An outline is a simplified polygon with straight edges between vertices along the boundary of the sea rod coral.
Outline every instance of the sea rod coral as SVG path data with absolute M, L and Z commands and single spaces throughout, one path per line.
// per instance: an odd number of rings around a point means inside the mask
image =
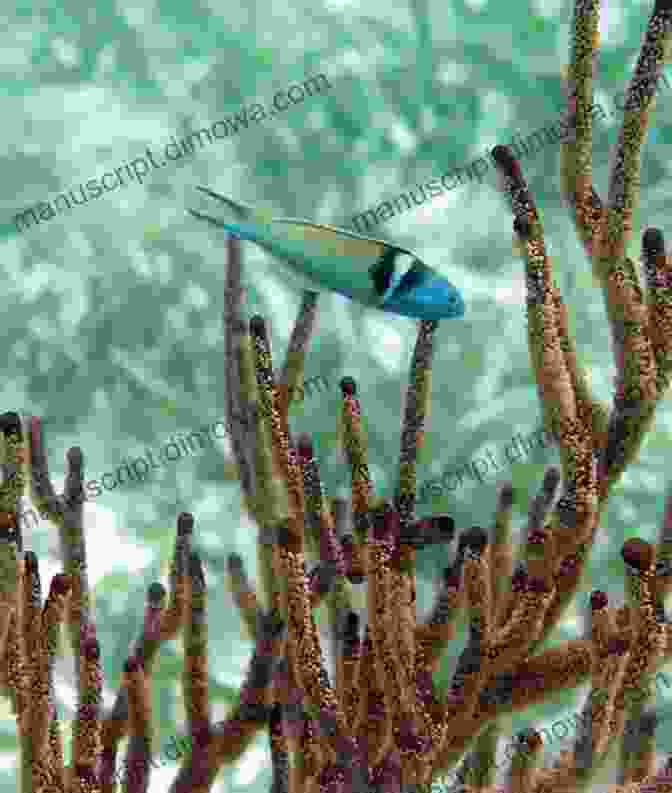
M 512 548 L 512 487 L 501 487 L 492 527 L 461 530 L 427 615 L 416 614 L 416 552 L 430 542 L 440 551 L 455 539 L 455 523 L 446 515 L 416 518 L 416 465 L 428 408 L 436 320 L 420 321 L 403 418 L 397 487 L 390 503 L 373 494 L 362 416 L 366 406 L 352 377 L 341 381 L 343 442 L 351 473 L 351 503 L 326 497 L 310 437 L 290 433 L 287 404 L 301 380 L 317 307 L 315 293 L 305 293 L 284 364 L 276 373 L 264 319 L 242 320 L 241 243 L 229 239 L 225 301 L 225 406 L 245 504 L 259 528 L 257 587 L 252 586 L 239 555 L 229 555 L 228 574 L 236 606 L 256 645 L 237 704 L 224 722 L 212 723 L 208 693 L 207 595 L 202 561 L 194 546 L 195 518 L 186 512 L 179 515 L 168 592 L 159 581 L 149 585 L 142 632 L 129 654 L 113 709 L 103 712 L 100 654 L 88 582 L 81 493 L 85 458 L 79 448 L 69 449 L 64 493 L 57 495 L 50 481 L 41 421 L 8 411 L 0 419 L 3 482 L 0 494 L 0 681 L 17 717 L 22 793 L 114 793 L 120 741 L 127 736 L 123 793 L 144 793 L 148 788 L 152 747 L 151 677 L 160 646 L 182 634 L 185 651 L 182 681 L 189 747 L 169 793 L 206 793 L 223 766 L 236 762 L 260 730 L 268 730 L 273 769 L 272 793 L 423 793 L 459 763 L 462 789 L 493 791 L 494 755 L 502 719 L 567 689 L 590 683 L 576 740 L 552 767 L 540 768 L 541 735 L 526 729 L 507 775 L 513 793 L 566 793 L 588 789 L 608 757 L 617 751 L 621 771 L 612 793 L 672 793 L 672 764 L 657 768 L 652 678 L 672 655 L 672 629 L 665 616 L 665 599 L 672 585 L 672 496 L 668 497 L 657 544 L 629 538 L 620 549 L 627 595 L 625 605 L 615 606 L 604 591 L 591 592 L 588 635 L 564 642 L 547 642 L 578 589 L 610 493 L 636 455 L 672 373 L 672 257 L 665 253 L 662 231 L 648 227 L 642 235 L 644 290 L 634 261 L 625 254 L 639 191 L 640 154 L 655 84 L 672 37 L 672 1 L 656 2 L 626 98 L 624 119 L 605 202 L 598 196 L 591 179 L 592 77 L 599 9 L 597 0 L 576 0 L 568 84 L 568 134 L 562 145 L 562 187 L 577 231 L 605 298 L 618 376 L 611 409 L 593 398 L 569 332 L 566 312 L 545 247 L 542 223 L 518 163 L 506 146 L 493 149 L 526 269 L 529 346 L 546 428 L 560 448 L 561 468 L 549 468 L 531 505 L 522 547 Z M 54 577 L 43 606 L 37 556 L 25 547 L 17 506 L 26 486 L 36 507 L 46 513 L 58 532 L 64 571 Z M 52 673 L 64 623 L 75 658 L 78 701 L 70 763 L 66 768 Z M 439 693 L 432 677 L 465 618 L 469 635 L 446 696 Z M 330 670 L 326 666 L 313 612 L 321 602 L 330 616 Z M 353 585 L 366 584 L 366 616 L 354 609 Z

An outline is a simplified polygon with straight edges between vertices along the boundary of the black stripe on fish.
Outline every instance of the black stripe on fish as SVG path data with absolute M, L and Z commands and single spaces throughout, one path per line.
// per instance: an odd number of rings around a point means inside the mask
M 390 286 L 395 269 L 395 262 L 398 252 L 395 248 L 390 247 L 369 270 L 369 275 L 373 283 L 376 294 L 380 297 L 384 296 Z

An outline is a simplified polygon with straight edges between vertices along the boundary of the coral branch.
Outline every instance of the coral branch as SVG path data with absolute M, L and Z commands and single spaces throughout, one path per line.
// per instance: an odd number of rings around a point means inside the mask
M 541 767 L 544 729 L 526 729 L 516 740 L 507 776 L 510 793 L 587 793 L 610 758 L 619 755 L 619 781 L 609 793 L 672 793 L 672 764 L 656 769 L 655 729 L 663 720 L 652 699 L 652 678 L 672 657 L 672 626 L 666 618 L 664 601 L 672 588 L 672 496 L 669 492 L 656 544 L 634 536 L 622 545 L 626 603 L 616 608 L 602 590 L 592 591 L 585 637 L 559 643 L 548 642 L 581 583 L 613 486 L 633 461 L 672 376 L 672 262 L 659 229 L 647 228 L 641 237 L 646 293 L 627 248 L 639 195 L 641 150 L 662 65 L 672 47 L 672 0 L 656 0 L 632 79 L 604 204 L 592 184 L 593 82 L 598 44 L 599 0 L 575 0 L 568 82 L 567 132 L 561 152 L 561 185 L 576 231 L 602 290 L 613 343 L 617 376 L 611 410 L 594 397 L 569 328 L 568 311 L 555 280 L 541 218 L 519 164 L 507 146 L 492 149 L 525 268 L 529 357 L 547 432 L 559 447 L 561 468 L 548 467 L 514 548 L 513 487 L 507 482 L 500 490 L 488 529 L 459 527 L 448 514 L 416 515 L 417 457 L 428 427 L 433 356 L 438 322 L 420 321 L 411 361 L 401 431 L 397 482 L 390 502 L 374 492 L 361 398 L 355 378 L 342 377 L 338 434 L 350 472 L 350 499 L 328 497 L 319 445 L 304 433 L 291 437 L 288 410 L 303 377 L 310 338 L 316 325 L 318 296 L 305 292 L 282 369 L 274 371 L 268 323 L 260 316 L 244 319 L 241 242 L 228 238 L 224 325 L 225 410 L 245 506 L 258 527 L 256 581 L 249 580 L 241 553 L 227 553 L 228 588 L 254 648 L 236 704 L 223 722 L 211 723 L 205 569 L 194 547 L 194 517 L 179 514 L 167 588 L 155 580 L 147 589 L 142 629 L 130 649 L 113 709 L 102 715 L 102 666 L 88 582 L 83 517 L 84 454 L 77 446 L 67 450 L 65 491 L 59 496 L 50 481 L 41 420 L 31 416 L 27 435 L 16 412 L 0 415 L 0 688 L 16 713 L 22 793 L 116 793 L 115 768 L 120 741 L 128 734 L 123 793 L 147 793 L 152 767 L 152 670 L 163 642 L 184 636 L 182 688 L 189 748 L 168 793 L 210 793 L 222 767 L 238 761 L 260 731 L 268 729 L 274 793 L 427 793 L 446 771 L 456 770 L 453 792 L 493 793 L 498 740 L 508 717 L 586 683 L 591 692 L 574 718 L 579 726 L 572 746 L 550 767 Z M 17 511 L 27 483 L 32 501 L 59 532 L 63 571 L 55 575 L 43 606 L 37 554 L 25 547 Z M 66 623 L 76 666 L 77 703 L 70 767 L 65 768 L 53 679 L 62 622 Z M 441 565 L 430 611 L 417 616 L 417 561 L 428 548 Z M 317 627 L 328 617 L 327 654 Z M 455 671 L 446 686 L 446 663 L 456 657 Z

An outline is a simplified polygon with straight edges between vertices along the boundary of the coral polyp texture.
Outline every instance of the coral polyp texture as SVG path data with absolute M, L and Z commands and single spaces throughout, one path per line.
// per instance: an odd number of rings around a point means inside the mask
M 251 583 L 240 555 L 229 554 L 227 574 L 234 601 L 255 647 L 238 701 L 226 720 L 213 724 L 208 694 L 207 592 L 193 515 L 179 515 L 168 589 L 156 581 L 148 587 L 143 628 L 126 661 L 115 705 L 103 711 L 101 658 L 87 576 L 82 490 L 84 459 L 80 448 L 69 449 L 64 493 L 57 495 L 50 481 L 41 421 L 9 412 L 1 416 L 3 483 L 0 492 L 0 682 L 17 718 L 22 793 L 114 793 L 121 765 L 123 793 L 142 793 L 148 789 L 152 754 L 151 672 L 162 644 L 182 636 L 184 650 L 183 690 L 189 751 L 182 759 L 169 793 L 203 793 L 211 789 L 221 768 L 238 762 L 259 732 L 266 730 L 272 759 L 272 793 L 425 793 L 438 783 L 450 790 L 495 791 L 495 751 L 506 717 L 581 685 L 590 685 L 573 746 L 543 768 L 541 731 L 529 728 L 519 735 L 505 785 L 515 793 L 566 793 L 590 789 L 609 757 L 621 763 L 613 793 L 672 793 L 672 766 L 655 752 L 656 707 L 653 682 L 672 653 L 672 628 L 665 618 L 665 599 L 672 585 L 672 496 L 668 498 L 656 544 L 634 537 L 608 551 L 622 561 L 626 603 L 614 605 L 604 591 L 591 592 L 584 638 L 553 642 L 553 632 L 577 593 L 610 493 L 636 456 L 672 373 L 672 261 L 658 228 L 642 231 L 643 288 L 637 263 L 626 254 L 639 188 L 640 157 L 651 103 L 672 36 L 672 2 L 656 2 L 628 92 L 606 200 L 599 197 L 591 178 L 592 79 L 598 28 L 598 2 L 577 0 L 567 89 L 569 130 L 561 149 L 562 188 L 580 240 L 603 292 L 618 373 L 611 408 L 595 400 L 580 366 L 537 209 L 512 151 L 499 145 L 491 152 L 513 213 L 513 226 L 526 271 L 529 350 L 546 429 L 560 450 L 560 466 L 547 469 L 518 547 L 512 541 L 513 488 L 506 482 L 500 487 L 491 527 L 456 527 L 449 515 L 416 516 L 416 470 L 429 404 L 436 321 L 420 321 L 404 409 L 396 490 L 388 502 L 373 493 L 362 417 L 369 406 L 352 378 L 342 379 L 341 439 L 351 476 L 351 499 L 328 498 L 311 437 L 290 433 L 287 407 L 300 384 L 317 310 L 317 294 L 305 292 L 284 366 L 274 369 L 266 322 L 242 317 L 242 264 L 240 242 L 228 238 L 225 301 L 225 404 L 244 502 L 258 529 L 257 586 Z M 54 577 L 43 606 L 37 556 L 25 548 L 18 513 L 25 490 L 59 532 L 63 571 Z M 66 630 L 75 660 L 78 704 L 67 768 L 53 682 L 60 631 Z M 430 611 L 422 617 L 416 610 L 416 553 L 429 544 L 446 559 Z M 469 629 L 449 689 L 441 693 L 433 681 L 443 654 L 455 649 L 462 620 Z M 322 604 L 329 619 L 328 647 L 322 647 L 314 610 Z M 357 586 L 367 593 L 365 608 L 357 607 Z M 128 738 L 124 758 L 118 757 L 121 740 Z M 439 782 L 457 768 L 453 783 Z

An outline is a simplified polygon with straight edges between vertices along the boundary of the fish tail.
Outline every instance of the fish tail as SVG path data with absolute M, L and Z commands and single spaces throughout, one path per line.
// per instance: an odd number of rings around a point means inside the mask
M 260 240 L 259 234 L 255 232 L 253 228 L 230 222 L 226 222 L 209 215 L 188 209 L 189 213 L 198 219 L 205 220 L 221 229 L 223 229 L 237 238 L 257 242 Z

